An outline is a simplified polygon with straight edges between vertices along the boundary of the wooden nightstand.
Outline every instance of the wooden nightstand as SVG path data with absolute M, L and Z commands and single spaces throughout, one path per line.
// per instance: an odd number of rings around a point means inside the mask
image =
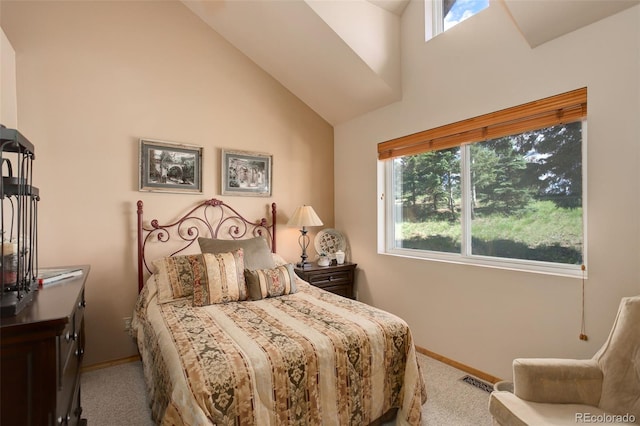
M 311 264 L 303 269 L 296 267 L 294 269 L 296 274 L 302 279 L 313 285 L 333 293 L 349 298 L 354 299 L 354 274 L 357 264 L 345 262 L 343 265 L 318 266 L 317 264 Z

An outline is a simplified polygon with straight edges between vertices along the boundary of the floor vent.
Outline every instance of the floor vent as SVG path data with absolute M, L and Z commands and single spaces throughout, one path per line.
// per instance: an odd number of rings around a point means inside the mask
M 493 391 L 493 385 L 471 376 L 467 375 L 460 379 L 463 381 L 471 385 L 489 393 Z

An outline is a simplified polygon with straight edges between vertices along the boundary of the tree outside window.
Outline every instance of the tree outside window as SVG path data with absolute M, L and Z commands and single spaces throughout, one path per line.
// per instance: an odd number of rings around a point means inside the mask
M 582 120 L 554 126 L 447 149 L 397 157 L 389 162 L 393 175 L 394 231 L 393 244 L 395 248 L 460 254 L 464 256 L 474 256 L 576 265 L 583 263 L 583 245 Z

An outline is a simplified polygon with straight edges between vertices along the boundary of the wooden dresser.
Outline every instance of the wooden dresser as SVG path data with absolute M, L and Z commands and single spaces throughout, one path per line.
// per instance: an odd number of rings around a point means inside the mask
M 336 294 L 354 299 L 354 275 L 356 264 L 346 262 L 342 265 L 320 266 L 313 264 L 304 268 L 294 268 L 295 273 L 304 280 L 315 286 Z
M 87 423 L 82 417 L 80 386 L 80 372 L 84 351 L 84 312 L 85 308 L 84 287 L 90 266 L 82 266 L 82 275 L 60 281 L 35 292 L 34 300 L 16 316 L 1 319 L 0 339 L 1 347 L 0 372 L 1 376 L 0 398 L 0 425 L 83 425 Z

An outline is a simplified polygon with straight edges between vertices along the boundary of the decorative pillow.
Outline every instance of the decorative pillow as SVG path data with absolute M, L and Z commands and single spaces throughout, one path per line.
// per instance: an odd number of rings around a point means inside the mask
M 271 251 L 266 240 L 262 237 L 258 237 L 250 239 L 240 240 L 223 240 L 199 237 L 198 240 L 202 253 L 224 253 L 233 251 L 239 249 L 243 249 L 244 255 L 245 268 L 250 270 L 263 269 L 270 269 L 276 266 L 273 260 Z
M 206 266 L 206 279 L 196 280 L 193 284 L 193 306 L 199 307 L 214 304 L 231 302 L 236 301 L 242 301 L 247 299 L 247 291 L 243 272 L 244 270 L 243 250 L 239 249 L 233 252 L 213 254 L 209 253 L 203 254 Z
M 272 257 L 275 264 L 274 267 L 281 266 L 287 264 L 288 262 L 278 254 L 276 253 L 272 253 Z
M 292 264 L 287 264 L 270 269 L 261 269 L 252 271 L 247 269 L 244 272 L 250 300 L 260 300 L 264 298 L 278 296 L 295 293 L 297 290 L 295 283 L 296 279 Z
M 155 280 L 158 296 L 158 303 L 164 303 L 193 295 L 193 283 L 197 281 L 206 280 L 206 273 L 205 260 L 202 254 L 187 255 L 167 257 L 153 261 L 156 271 L 152 276 Z

